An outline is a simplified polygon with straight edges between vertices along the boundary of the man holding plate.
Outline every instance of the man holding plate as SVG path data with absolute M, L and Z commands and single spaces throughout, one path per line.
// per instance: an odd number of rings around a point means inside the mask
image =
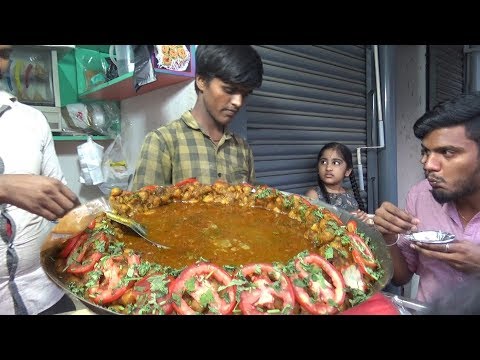
M 407 195 L 405 211 L 385 201 L 376 211 L 374 219 L 375 226 L 383 235 L 392 256 L 394 267 L 393 284 L 399 286 L 408 283 L 415 272 L 420 276 L 417 300 L 431 303 L 450 289 L 480 273 L 480 93 L 462 95 L 457 98 L 440 104 L 417 120 L 413 127 L 415 136 L 422 141 L 422 155 L 421 160 L 426 178 L 412 187 Z M 423 238 L 416 231 L 441 231 L 441 239 Z M 455 240 L 450 242 L 449 234 L 454 236 Z

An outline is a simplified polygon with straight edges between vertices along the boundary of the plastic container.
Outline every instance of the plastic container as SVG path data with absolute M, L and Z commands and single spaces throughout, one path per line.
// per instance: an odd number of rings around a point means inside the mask
M 112 61 L 117 67 L 118 75 L 119 77 L 123 75 L 134 71 L 134 62 L 133 45 L 111 45 L 109 49 L 109 54 Z

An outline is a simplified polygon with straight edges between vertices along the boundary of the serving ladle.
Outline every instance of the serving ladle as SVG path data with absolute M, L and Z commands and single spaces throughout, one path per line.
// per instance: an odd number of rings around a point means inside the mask
M 119 215 L 109 211 L 105 211 L 106 216 L 110 219 L 116 222 L 124 225 L 128 227 L 143 238 L 143 239 L 147 241 L 153 245 L 161 249 L 170 249 L 170 247 L 158 243 L 151 240 L 147 238 L 147 229 L 141 224 L 133 220 Z

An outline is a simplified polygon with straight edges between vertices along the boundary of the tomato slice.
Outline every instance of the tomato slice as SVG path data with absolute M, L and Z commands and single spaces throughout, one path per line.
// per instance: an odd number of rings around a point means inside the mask
M 109 238 L 102 231 L 94 235 L 87 240 L 88 235 L 84 234 L 81 236 L 68 258 L 67 261 L 68 266 L 66 270 L 67 272 L 79 275 L 91 271 L 102 256 L 101 252 L 95 250 L 95 241 L 105 242 L 105 249 L 108 245 Z
M 352 233 L 356 233 L 357 227 L 357 223 L 356 221 L 352 219 L 347 222 L 346 227 L 347 231 Z
M 296 299 L 303 309 L 311 314 L 322 315 L 337 313 L 345 300 L 345 285 L 343 277 L 335 268 L 332 264 L 319 255 L 311 253 L 303 258 L 298 258 L 294 261 L 297 272 L 290 276 L 292 281 Z
M 96 224 L 96 220 L 94 219 L 93 219 L 88 226 L 88 229 L 93 230 L 95 228 Z
M 173 186 L 178 187 L 180 187 L 187 184 L 191 183 L 195 183 L 199 181 L 194 177 L 193 178 L 189 178 L 182 180 L 178 182 Z
M 236 274 L 236 278 L 245 282 L 241 287 L 237 285 L 237 293 L 240 293 L 239 307 L 243 315 L 291 314 L 295 306 L 295 294 L 290 279 L 281 271 L 275 268 L 270 264 L 263 263 L 246 265 Z
M 87 290 L 88 297 L 95 303 L 105 305 L 113 302 L 121 297 L 134 283 L 133 281 L 124 280 L 130 268 L 133 268 L 135 264 L 140 264 L 140 256 L 133 254 L 129 255 L 121 255 L 109 258 L 104 261 L 103 260 L 95 270 L 101 272 L 98 283 Z
M 58 256 L 61 258 L 67 258 L 70 253 L 72 252 L 75 247 L 75 246 L 80 238 L 84 233 L 83 232 L 67 240 L 67 242 L 65 246 L 59 254 Z
M 98 252 L 94 252 L 83 261 L 79 264 L 74 264 L 70 265 L 66 271 L 70 273 L 79 275 L 84 274 L 92 270 L 97 262 L 101 259 L 102 255 L 102 253 Z
M 235 297 L 236 287 L 231 284 L 232 278 L 226 271 L 214 264 L 202 262 L 197 264 L 192 265 L 183 270 L 171 285 L 172 303 L 177 314 L 185 315 L 202 314 L 231 314 L 236 304 Z
M 157 185 L 147 185 L 143 187 L 138 191 L 148 191 L 152 192 L 158 189 L 160 187 Z
M 362 238 L 358 235 L 354 233 L 347 233 L 349 237 L 354 248 L 352 252 L 354 259 L 358 264 L 362 266 L 366 266 L 372 268 L 376 268 L 378 265 L 375 260 L 375 256 L 369 247 Z
M 131 313 L 141 315 L 145 314 L 166 315 L 173 313 L 173 308 L 169 288 L 171 283 L 175 277 L 164 274 L 155 273 L 144 277 L 136 282 L 131 290 L 133 296 L 135 300 Z

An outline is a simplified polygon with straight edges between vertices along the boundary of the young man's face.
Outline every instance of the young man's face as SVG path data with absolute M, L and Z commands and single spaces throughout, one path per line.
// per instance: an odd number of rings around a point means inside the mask
M 468 196 L 480 191 L 480 168 L 479 153 L 477 145 L 473 140 L 467 138 L 464 125 L 462 125 L 434 130 L 425 137 L 422 142 L 422 162 L 425 174 L 432 187 L 432 193 L 435 199 L 441 203 L 458 199 Z
M 251 93 L 252 89 L 247 89 L 224 82 L 218 78 L 214 78 L 208 83 L 201 77 L 196 77 L 197 85 L 202 94 L 203 101 L 206 109 L 212 119 L 220 125 L 226 126 L 231 122 L 236 114 L 245 103 L 246 97 Z
M 1 80 L 8 69 L 10 54 L 12 50 L 12 46 L 10 45 L 0 45 L 0 78 Z

